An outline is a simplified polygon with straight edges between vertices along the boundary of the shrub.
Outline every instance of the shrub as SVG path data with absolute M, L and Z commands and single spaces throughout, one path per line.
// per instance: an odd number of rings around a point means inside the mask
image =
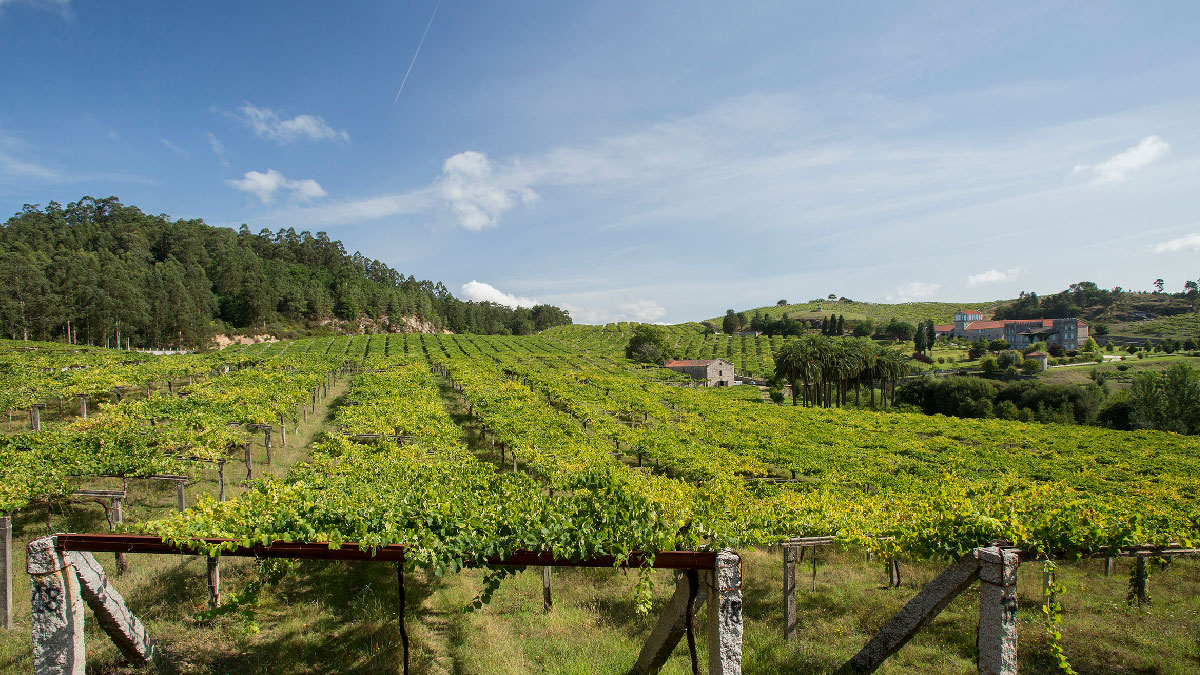
M 1018 352 L 1014 350 L 1007 350 L 1000 353 L 997 358 L 997 364 L 1000 369 L 1006 369 L 1010 367 L 1018 367 L 1022 365 L 1023 359 L 1022 355 Z
M 933 359 L 929 356 L 923 353 L 913 351 L 912 358 L 922 363 L 929 364 L 934 363 Z
M 1011 401 L 1002 401 L 994 407 L 996 418 L 1007 420 L 1016 420 L 1020 419 L 1020 409 Z

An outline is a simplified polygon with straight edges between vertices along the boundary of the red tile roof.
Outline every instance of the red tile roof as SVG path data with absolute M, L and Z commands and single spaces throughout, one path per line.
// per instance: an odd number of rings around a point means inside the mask
M 976 321 L 966 324 L 965 329 L 970 330 L 982 330 L 987 329 L 1002 328 L 1006 325 L 1006 321 Z
M 978 310 L 968 310 L 960 309 L 956 311 L 960 313 L 971 314 L 977 314 L 982 315 L 982 312 Z
M 1048 354 L 1038 351 L 1034 351 L 1036 352 L 1031 352 L 1024 355 L 1026 357 L 1048 357 Z
M 935 325 L 934 328 L 935 332 L 950 332 L 954 330 L 955 326 L 954 324 L 949 324 L 945 325 Z

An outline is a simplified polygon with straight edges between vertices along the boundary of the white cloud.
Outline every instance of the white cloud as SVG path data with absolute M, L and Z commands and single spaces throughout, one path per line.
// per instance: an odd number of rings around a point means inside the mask
M 656 322 L 668 313 L 666 308 L 657 301 L 646 298 L 620 297 L 608 300 L 596 298 L 583 305 L 566 302 L 555 303 L 569 312 L 574 322 L 585 324 L 601 324 L 624 321 L 647 323 Z
M 538 195 L 526 184 L 513 180 L 517 172 L 507 172 L 500 177 L 495 174 L 493 165 L 485 153 L 466 151 L 447 158 L 443 163 L 442 174 L 437 183 L 441 198 L 447 202 L 456 221 L 466 229 L 477 230 L 495 226 L 500 216 L 518 204 L 529 204 L 538 200 Z
M 887 296 L 887 301 L 892 302 L 911 302 L 928 300 L 933 297 L 940 288 L 940 284 L 929 282 L 912 281 L 896 286 L 896 296 Z
M 467 301 L 484 302 L 490 302 L 514 308 L 520 307 L 529 308 L 537 304 L 537 301 L 531 298 L 518 296 L 503 292 L 488 283 L 473 280 L 462 285 L 462 295 Z
M 228 167 L 229 163 L 226 157 L 226 150 L 224 146 L 218 138 L 213 133 L 209 132 L 207 135 L 207 140 L 213 152 L 217 157 L 223 166 Z
M 1152 135 L 1145 138 L 1138 144 L 1112 157 L 1106 161 L 1095 165 L 1081 164 L 1074 166 L 1073 175 L 1089 175 L 1098 183 L 1112 183 L 1124 181 L 1128 175 L 1144 168 L 1167 156 L 1171 150 L 1169 144 L 1158 135 Z
M 19 155 L 37 153 L 37 149 L 20 139 L 0 133 L 0 174 L 19 177 L 49 180 L 58 180 L 62 178 L 59 172 L 32 161 L 24 159 Z
M 307 114 L 298 115 L 289 119 L 284 119 L 276 112 L 268 108 L 261 108 L 248 103 L 239 109 L 238 114 L 233 115 L 252 129 L 257 136 L 271 140 L 282 145 L 299 140 L 328 140 L 347 144 L 350 140 L 348 132 L 330 127 L 321 117 Z
M 49 180 L 56 180 L 60 178 L 59 174 L 54 170 L 36 163 L 23 160 L 0 151 L 0 173 L 16 176 Z
M 1192 250 L 1200 253 L 1200 233 L 1190 233 L 1181 237 L 1151 246 L 1151 250 L 1155 253 L 1172 253 Z
M 990 269 L 984 272 L 968 276 L 967 281 L 967 286 L 971 288 L 1014 280 L 1020 272 L 1020 267 L 1014 267 L 1005 271 L 1001 271 L 994 269 Z
M 160 142 L 173 152 L 181 157 L 186 158 L 190 158 L 190 153 L 164 138 L 159 138 Z
M 296 201 L 307 202 L 327 195 L 324 189 L 313 179 L 291 180 L 273 169 L 268 168 L 266 174 L 255 171 L 246 172 L 243 179 L 229 179 L 225 182 L 236 189 L 253 194 L 265 205 L 272 203 L 277 193 L 281 191 L 289 191 L 292 199 Z
M 62 17 L 68 19 L 73 18 L 74 14 L 69 0 L 0 0 L 0 12 L 7 5 L 11 6 L 16 5 L 24 5 L 32 7 L 56 12 Z

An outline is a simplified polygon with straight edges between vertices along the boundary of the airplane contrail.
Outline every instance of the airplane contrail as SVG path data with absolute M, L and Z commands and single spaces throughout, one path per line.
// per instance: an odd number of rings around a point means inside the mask
M 398 102 L 399 97 L 412 70 L 424 41 L 436 16 L 441 0 L 438 0 L 419 41 L 413 56 L 407 69 L 395 98 L 394 102 Z

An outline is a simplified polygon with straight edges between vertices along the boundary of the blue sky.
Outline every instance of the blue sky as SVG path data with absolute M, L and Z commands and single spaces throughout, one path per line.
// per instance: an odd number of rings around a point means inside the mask
M 234 227 L 319 229 L 407 274 L 442 281 L 462 298 L 559 303 L 580 322 L 698 320 L 736 309 L 836 294 L 869 301 L 978 301 L 1059 290 L 1078 280 L 1145 290 L 1160 276 L 1173 291 L 1200 275 L 1200 83 L 1200 3 L 1128 3 L 528 2 L 196 3 L 0 0 L 0 214 L 15 213 L 24 204 L 113 195 L 146 211 Z

